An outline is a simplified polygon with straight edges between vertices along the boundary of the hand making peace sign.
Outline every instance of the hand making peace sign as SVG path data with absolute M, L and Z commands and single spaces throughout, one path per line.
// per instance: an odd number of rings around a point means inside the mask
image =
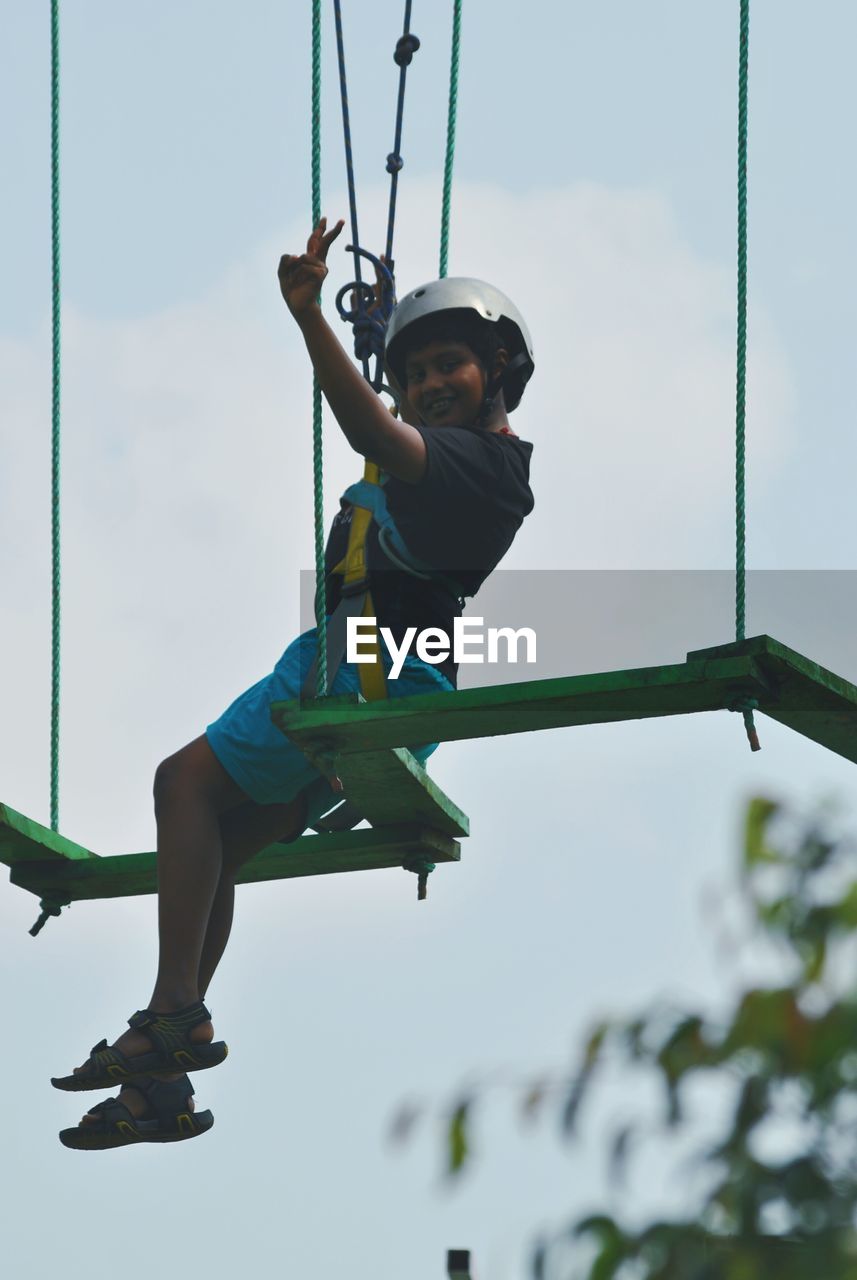
M 328 273 L 326 258 L 330 246 L 339 235 L 344 225 L 343 220 L 339 220 L 330 232 L 326 231 L 327 219 L 322 217 L 308 239 L 306 253 L 298 256 L 285 254 L 281 257 L 278 269 L 278 276 L 282 294 L 293 316 L 298 317 L 317 303 L 323 281 Z

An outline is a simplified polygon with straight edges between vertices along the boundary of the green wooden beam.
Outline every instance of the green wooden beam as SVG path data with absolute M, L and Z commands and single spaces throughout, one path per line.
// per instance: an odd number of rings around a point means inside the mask
M 0 804 L 0 861 L 10 866 L 31 861 L 43 861 L 47 856 L 72 861 L 98 859 L 96 854 L 30 819 L 8 806 Z
M 237 883 L 244 883 L 401 866 L 412 858 L 424 858 L 436 863 L 459 861 L 460 845 L 450 837 L 415 823 L 390 826 L 380 830 L 365 829 L 340 833 L 304 836 L 288 844 L 272 843 L 239 870 Z M 41 860 L 11 856 L 10 880 L 43 898 L 53 896 L 77 900 L 142 895 L 156 892 L 156 855 L 152 852 L 101 857 L 91 854 L 86 858 L 70 858 L 44 847 Z
M 773 719 L 853 762 L 857 762 L 857 687 L 769 636 L 760 636 L 732 644 L 688 653 L 688 662 L 718 660 L 731 656 L 749 657 L 762 669 L 772 690 L 772 695 L 760 700 L 760 710 Z
M 377 824 L 376 829 L 308 836 L 286 845 L 272 844 L 241 870 L 239 883 L 396 866 L 417 857 L 436 862 L 458 860 L 459 847 L 453 836 L 467 834 L 468 819 L 431 780 L 403 744 L 455 740 L 577 725 L 727 709 L 740 698 L 755 697 L 762 713 L 857 763 L 857 687 L 768 636 L 762 636 L 688 654 L 687 663 L 512 684 L 483 689 L 359 704 L 355 697 L 273 704 L 274 722 L 308 753 L 337 772 L 356 807 Z M 44 897 L 83 899 L 155 892 L 155 854 L 149 853 L 103 857 L 0 804 L 0 860 L 10 865 L 12 881 Z
M 751 696 L 762 702 L 773 694 L 759 663 L 751 656 L 743 654 L 670 665 L 501 685 L 479 689 L 399 698 L 384 702 L 360 703 L 339 698 L 328 706 L 327 699 L 272 703 L 274 723 L 305 751 L 323 754 L 362 752 L 425 742 L 458 740 L 533 731 L 541 729 L 711 711 L 729 707 L 738 698 Z
M 452 693 L 432 694 L 364 704 L 353 699 L 279 702 L 272 705 L 274 722 L 304 751 L 332 755 L 372 751 L 417 742 L 458 740 L 571 726 L 729 709 L 742 697 L 756 698 L 761 712 L 846 758 L 857 763 L 857 687 L 772 638 L 760 636 L 737 643 L 691 652 L 686 663 L 502 685 Z
M 387 749 L 382 751 L 340 754 L 315 760 L 323 770 L 338 777 L 349 800 L 373 827 L 381 828 L 400 823 L 417 823 L 452 836 L 468 836 L 470 823 L 466 814 L 439 788 L 416 758 L 406 749 Z

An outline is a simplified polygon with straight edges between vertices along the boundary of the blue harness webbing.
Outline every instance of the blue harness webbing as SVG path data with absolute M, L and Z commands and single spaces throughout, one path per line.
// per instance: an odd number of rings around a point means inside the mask
M 329 681 L 331 685 L 345 656 L 348 618 L 375 616 L 370 593 L 366 546 L 369 525 L 373 520 L 378 529 L 379 544 L 390 562 L 400 569 L 423 580 L 437 582 L 460 601 L 467 594 L 461 584 L 414 555 L 407 546 L 389 510 L 383 486 L 385 479 L 373 464 L 367 464 L 365 476 L 347 488 L 340 499 L 356 509 L 346 557 L 332 571 L 343 575 L 341 599 L 328 623 L 327 666 Z M 375 643 L 376 655 L 374 663 L 361 663 L 359 671 L 362 695 L 368 700 L 386 697 L 386 681 L 380 657 L 380 644 L 376 633 Z M 317 657 L 309 671 L 302 687 L 302 696 L 313 697 Z M 379 474 L 378 483 L 371 477 Z

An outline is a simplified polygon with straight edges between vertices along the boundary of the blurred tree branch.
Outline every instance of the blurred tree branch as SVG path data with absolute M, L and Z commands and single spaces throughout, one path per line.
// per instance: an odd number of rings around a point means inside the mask
M 511 1082 L 499 1072 L 492 1081 L 517 1092 L 523 1117 L 531 1119 L 550 1105 L 557 1108 L 562 1136 L 573 1139 L 578 1118 L 607 1060 L 629 1073 L 654 1072 L 663 1089 L 664 1106 L 656 1132 L 673 1136 L 692 1129 L 684 1107 L 690 1083 L 701 1078 L 729 1080 L 735 1093 L 725 1133 L 696 1147 L 690 1163 L 707 1176 L 694 1217 L 659 1221 L 634 1231 L 605 1212 L 573 1221 L 536 1245 L 532 1259 L 532 1280 L 856 1280 L 857 1268 L 857 990 L 853 972 L 857 934 L 857 880 L 853 842 L 830 834 L 824 816 L 800 820 L 772 800 L 757 798 L 748 803 L 738 879 L 753 942 L 772 950 L 787 980 L 774 986 L 748 986 L 716 1020 L 700 1011 L 670 1011 L 659 1005 L 634 1018 L 600 1022 L 589 1034 L 574 1071 Z M 458 1177 L 471 1158 L 470 1125 L 484 1083 L 450 1105 L 447 1127 L 447 1174 Z M 623 1123 L 610 1137 L 607 1155 L 612 1179 L 618 1184 L 650 1123 Z M 788 1159 L 764 1158 L 764 1132 L 782 1121 L 801 1137 Z M 409 1135 L 420 1108 L 410 1103 L 407 1127 L 399 1121 L 399 1138 Z

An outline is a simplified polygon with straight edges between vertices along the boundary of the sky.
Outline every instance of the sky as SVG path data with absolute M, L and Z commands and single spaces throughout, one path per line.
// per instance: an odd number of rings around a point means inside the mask
M 35 899 L 7 885 L 0 894 L 7 1056 L 0 1073 L 9 1107 L 0 1176 L 6 1256 L 18 1277 L 149 1275 L 154 1247 L 178 1276 L 194 1265 L 215 1279 L 241 1273 L 440 1280 L 447 1247 L 472 1249 L 479 1280 L 523 1280 L 532 1235 L 604 1204 L 636 1220 L 684 1205 L 688 1192 L 656 1149 L 625 1192 L 607 1186 L 601 1150 L 613 1124 L 654 1100 L 613 1081 L 570 1149 L 549 1117 L 525 1132 L 509 1082 L 566 1069 L 594 1018 L 630 1012 L 657 998 L 716 1008 L 741 981 L 737 957 L 724 954 L 705 904 L 728 892 L 745 802 L 763 792 L 804 807 L 832 797 L 853 826 L 853 765 L 759 716 L 763 751 L 750 755 L 738 718 L 724 713 L 446 744 L 432 757 L 431 774 L 472 819 L 460 866 L 438 868 L 424 904 L 399 870 L 247 887 L 241 892 L 234 937 L 210 994 L 216 1032 L 231 1044 L 226 1065 L 197 1079 L 198 1105 L 215 1111 L 215 1130 L 198 1142 L 85 1156 L 61 1148 L 55 1132 L 78 1119 L 82 1101 L 49 1089 L 103 1035 L 112 1040 L 150 992 L 156 942 L 153 898 L 77 904 L 32 940 Z M 239 692 L 268 672 L 300 625 L 300 573 L 312 568 L 311 368 L 275 281 L 280 253 L 301 251 L 309 228 L 309 5 L 296 0 L 125 5 L 69 0 L 62 5 L 63 603 L 61 830 L 103 855 L 154 847 L 151 780 L 159 761 L 199 734 Z M 515 299 L 532 330 L 537 372 L 511 425 L 533 444 L 534 507 L 483 602 L 502 617 L 532 598 L 546 632 L 539 675 L 681 661 L 688 649 L 732 640 L 737 74 L 738 4 L 722 0 L 533 4 L 465 0 L 449 273 L 488 278 Z M 812 17 L 794 0 L 753 0 L 750 47 L 748 429 L 748 634 L 769 633 L 856 681 L 853 526 L 855 277 L 851 62 L 857 12 L 846 0 L 820 0 Z M 50 585 L 50 293 L 49 6 L 0 1 L 0 158 L 5 178 L 0 259 L 1 801 L 46 823 L 49 809 Z M 436 276 L 452 4 L 415 0 L 412 25 L 423 43 L 409 71 L 396 247 L 400 291 Z M 344 4 L 362 242 L 382 247 L 401 3 Z M 330 219 L 347 214 L 331 9 L 325 5 L 322 204 Z M 442 1178 L 444 1112 L 461 1093 L 487 1080 L 472 1171 L 454 1188 Z M 325 463 L 326 518 L 361 464 L 328 418 Z M 399 1105 L 411 1098 L 426 1110 L 408 1145 L 392 1150 L 386 1136 Z M 336 250 L 324 306 L 350 277 L 349 256 Z

